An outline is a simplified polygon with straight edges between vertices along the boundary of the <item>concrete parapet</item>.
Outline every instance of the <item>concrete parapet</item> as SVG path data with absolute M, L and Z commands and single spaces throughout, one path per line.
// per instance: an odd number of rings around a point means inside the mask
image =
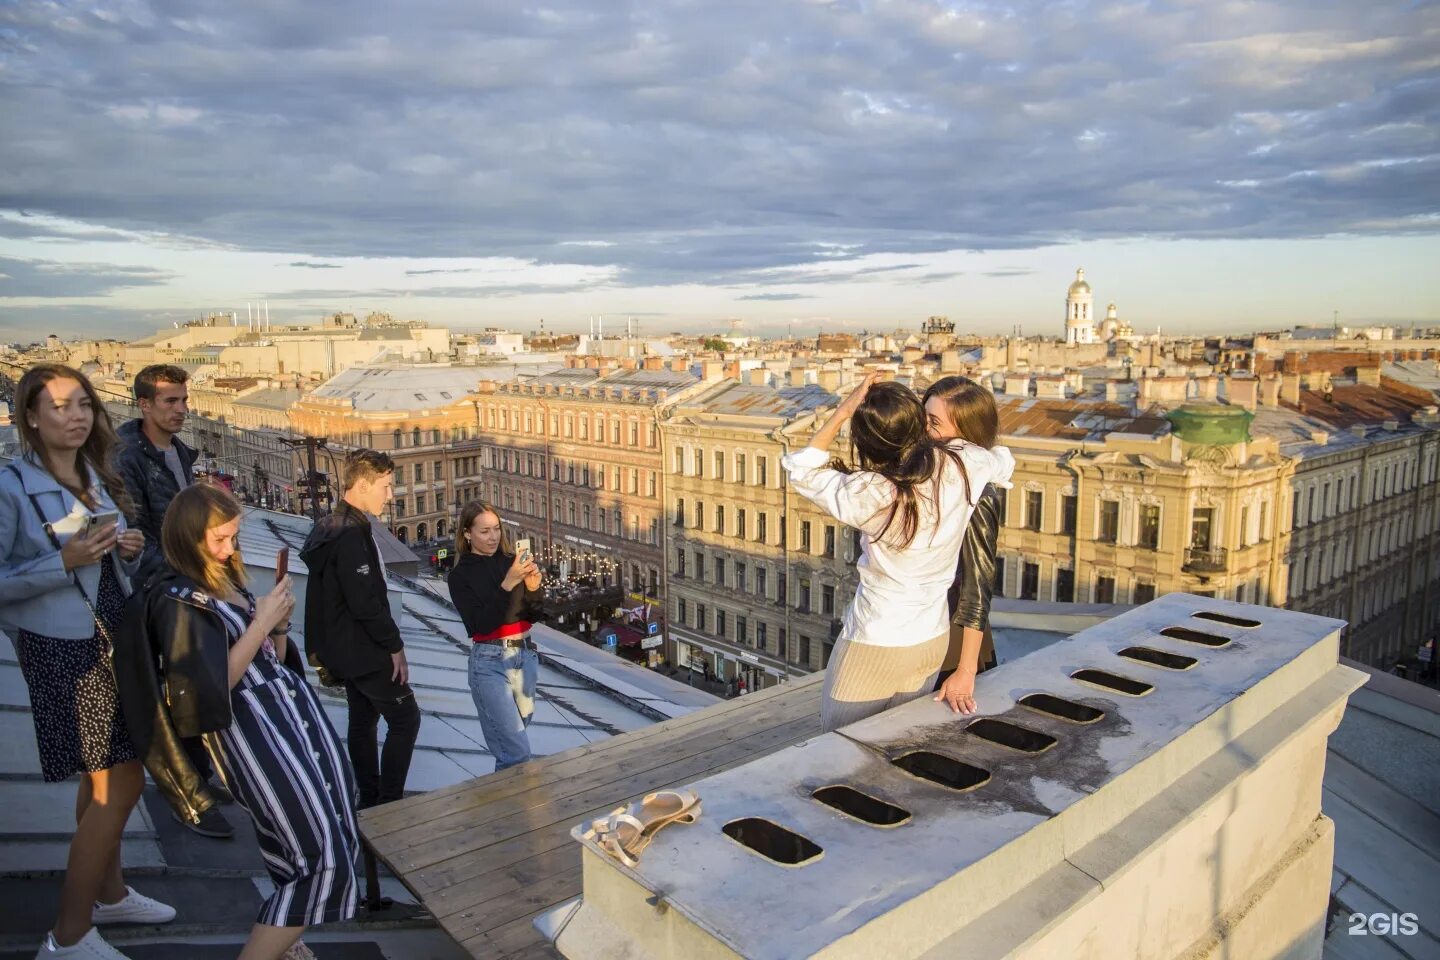
M 1091 958 L 1319 957 L 1334 834 L 1319 808 L 1327 738 L 1365 675 L 1337 663 L 1340 620 L 1172 593 L 985 674 L 976 683 L 981 714 L 960 718 L 926 697 L 696 783 L 705 810 L 698 824 L 665 829 L 629 870 L 583 839 L 584 902 L 556 943 L 568 958 L 870 957 Z

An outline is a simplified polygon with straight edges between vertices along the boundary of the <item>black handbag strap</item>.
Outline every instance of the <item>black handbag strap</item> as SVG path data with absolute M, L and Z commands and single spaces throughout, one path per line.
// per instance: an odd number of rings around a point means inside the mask
M 96 611 L 75 570 L 70 570 L 69 575 L 72 583 L 80 594 L 95 623 L 98 633 L 104 644 L 106 656 L 113 654 L 113 642 L 108 629 Z M 7 465 L 7 469 L 15 475 L 31 504 L 47 536 L 57 552 L 63 550 L 52 524 L 46 517 L 39 503 L 37 495 L 25 489 L 22 476 L 18 468 L 12 463 Z

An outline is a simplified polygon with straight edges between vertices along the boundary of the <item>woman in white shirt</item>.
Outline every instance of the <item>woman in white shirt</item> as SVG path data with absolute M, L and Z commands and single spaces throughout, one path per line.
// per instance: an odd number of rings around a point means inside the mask
M 923 695 L 932 689 L 950 640 L 947 591 L 954 579 L 956 559 L 976 500 L 987 483 L 1007 485 L 1015 463 L 1006 447 L 984 448 L 963 440 L 937 441 L 929 438 L 925 411 L 916 393 L 896 383 L 874 383 L 873 373 L 845 400 L 805 448 L 782 458 L 794 488 L 829 515 L 861 531 L 861 555 L 857 563 L 859 581 L 827 668 L 821 708 L 822 731 L 830 731 Z M 859 470 L 830 458 L 828 450 L 847 421 Z

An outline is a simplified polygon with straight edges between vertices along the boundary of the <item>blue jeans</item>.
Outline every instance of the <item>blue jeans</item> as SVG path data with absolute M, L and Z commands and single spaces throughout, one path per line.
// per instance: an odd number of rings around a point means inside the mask
M 527 648 L 508 647 L 495 643 L 475 643 L 470 655 L 468 674 L 469 684 L 487 746 L 496 759 L 496 772 L 532 759 L 526 731 L 533 713 L 538 669 L 537 653 Z

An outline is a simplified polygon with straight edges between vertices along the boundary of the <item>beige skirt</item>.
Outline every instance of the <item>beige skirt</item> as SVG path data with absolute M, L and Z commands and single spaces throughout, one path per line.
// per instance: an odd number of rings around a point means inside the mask
M 949 645 L 949 630 L 920 645 L 892 647 L 853 643 L 843 637 L 837 642 L 828 665 L 822 693 L 821 714 L 822 732 L 828 732 L 931 693 Z

